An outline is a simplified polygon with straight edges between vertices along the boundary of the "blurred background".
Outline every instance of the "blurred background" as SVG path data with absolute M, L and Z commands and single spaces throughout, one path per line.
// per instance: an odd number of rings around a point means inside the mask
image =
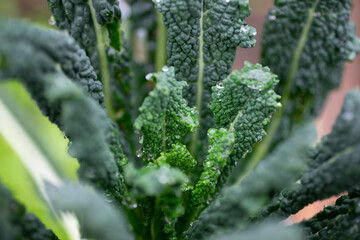
M 323 135 L 329 133 L 336 119 L 337 115 L 340 111 L 345 93 L 350 89 L 360 86 L 360 57 L 358 56 L 353 63 L 346 63 L 345 70 L 342 81 L 341 86 L 330 94 L 322 112 L 316 121 L 319 139 Z M 48 23 L 51 16 L 46 0 L 0 0 L 0 16 L 8 16 L 20 18 L 25 18 L 44 26 L 49 27 L 54 27 Z M 259 56 L 261 49 L 261 39 L 263 24 L 266 18 L 267 13 L 272 6 L 273 0 L 250 0 L 250 4 L 252 9 L 252 14 L 247 20 L 248 23 L 256 28 L 258 33 L 257 37 L 257 44 L 255 48 L 249 49 L 238 49 L 236 58 L 233 69 L 241 69 L 245 60 L 254 63 L 259 62 Z M 298 221 L 312 216 L 326 205 L 333 205 L 335 198 L 324 201 L 315 203 L 307 207 L 295 216 L 292 216 L 291 221 Z M 351 16 L 351 20 L 357 24 L 357 35 L 360 36 L 360 1 L 353 1 L 354 4 Z M 5 146 L 1 146 L 1 135 L 0 138 L 0 148 L 2 153 L 7 150 Z M 130 13 L 123 13 L 123 16 L 128 16 Z M 125 11 L 130 11 L 127 7 Z

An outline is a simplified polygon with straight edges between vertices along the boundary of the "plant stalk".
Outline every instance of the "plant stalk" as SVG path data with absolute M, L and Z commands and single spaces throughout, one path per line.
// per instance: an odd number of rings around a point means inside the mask
M 265 157 L 269 150 L 271 146 L 273 140 L 279 127 L 287 106 L 296 74 L 298 72 L 301 55 L 308 37 L 308 34 L 312 24 L 315 15 L 315 11 L 318 4 L 320 0 L 316 0 L 313 6 L 309 10 L 309 14 L 305 25 L 302 31 L 301 36 L 295 50 L 292 60 L 290 69 L 286 79 L 286 83 L 282 97 L 281 104 L 282 106 L 280 110 L 275 113 L 274 117 L 271 122 L 267 131 L 268 133 L 261 145 L 257 149 L 253 156 L 248 163 L 245 168 L 237 183 L 240 183 L 245 176 L 254 169 L 255 166 Z
M 92 4 L 92 1 L 88 1 L 89 6 L 91 11 L 92 18 L 95 30 L 96 37 L 97 43 L 97 50 L 99 55 L 100 67 L 101 80 L 104 88 L 105 102 L 105 106 L 107 110 L 110 119 L 114 120 L 115 122 L 116 118 L 115 115 L 111 101 L 111 94 L 110 79 L 109 66 L 107 56 L 105 52 L 105 40 L 103 31 L 102 26 L 99 25 L 95 17 L 96 15 L 95 10 Z
M 199 125 L 201 122 L 201 113 L 202 99 L 203 87 L 204 67 L 204 53 L 203 48 L 204 44 L 203 35 L 204 31 L 203 30 L 203 12 L 201 12 L 200 25 L 199 49 L 199 70 L 197 82 L 196 104 L 196 108 L 198 112 L 199 116 L 198 119 Z M 199 133 L 199 129 L 198 129 L 192 134 L 191 138 L 190 151 L 193 156 L 197 155 L 196 154 L 196 150 L 198 141 Z
M 166 43 L 167 39 L 166 35 L 166 31 L 165 27 L 163 23 L 163 18 L 162 14 L 157 11 L 157 35 L 156 46 L 155 65 L 155 69 L 156 73 L 161 71 L 163 66 L 166 65 L 167 58 L 166 53 Z

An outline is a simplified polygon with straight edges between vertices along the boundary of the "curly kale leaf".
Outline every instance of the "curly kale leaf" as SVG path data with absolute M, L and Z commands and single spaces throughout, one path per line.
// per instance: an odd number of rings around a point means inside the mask
M 307 126 L 297 131 L 285 142 L 277 147 L 272 154 L 265 159 L 243 180 L 232 186 L 224 190 L 221 196 L 214 200 L 200 215 L 197 221 L 195 221 L 186 233 L 188 239 L 204 239 L 217 233 L 234 227 L 243 228 L 248 224 L 248 218 L 257 214 L 265 204 L 267 204 L 272 194 L 281 190 L 293 182 L 297 180 L 306 169 L 306 153 L 310 145 L 315 139 L 315 128 Z
M 78 0 L 47 0 L 50 9 L 53 15 L 57 27 L 62 30 L 68 30 L 72 37 L 77 40 L 82 48 L 85 49 L 93 64 L 98 70 L 98 63 L 97 59 L 98 57 L 96 49 L 96 41 L 97 41 L 90 7 L 88 1 Z M 109 24 L 109 32 L 112 28 L 110 23 L 115 22 L 119 22 L 121 19 L 121 13 L 118 1 L 108 0 L 95 0 L 97 1 L 92 1 L 95 12 L 97 22 L 101 25 Z
M 282 193 L 282 198 L 280 198 L 280 206 L 281 210 L 289 214 L 295 213 L 308 204 L 343 192 L 350 189 L 360 181 L 359 170 L 360 172 L 360 140 L 360 95 L 358 90 L 354 90 L 347 93 L 342 110 L 333 128 L 333 132 L 322 139 L 321 143 L 318 144 L 311 157 L 310 166 L 313 166 L 301 179 L 299 183 Z
M 77 184 L 69 182 L 58 188 L 49 184 L 46 188 L 46 190 L 55 209 L 59 211 L 69 211 L 74 213 L 79 221 L 81 228 L 82 237 L 94 239 L 100 239 L 109 240 L 118 239 L 120 235 L 124 239 L 134 239 L 134 237 L 128 228 L 128 224 L 123 213 L 119 209 L 108 203 L 93 192 L 89 191 Z
M 207 203 L 209 199 L 215 192 L 218 179 L 221 175 L 221 171 L 227 163 L 227 160 L 234 146 L 235 138 L 234 134 L 226 129 L 222 128 L 218 129 L 209 129 L 208 133 L 209 135 L 209 152 L 207 157 L 204 162 L 204 169 L 201 175 L 199 180 L 196 184 L 192 193 L 192 202 L 194 206 Z
M 186 146 L 180 143 L 176 143 L 178 144 L 172 144 L 170 149 L 169 152 L 163 153 L 161 153 L 161 157 L 156 160 L 160 162 L 164 161 L 171 166 L 174 167 L 181 169 L 183 172 L 189 174 L 193 169 L 196 165 L 197 163 L 193 156 L 190 153 L 186 147 Z
M 19 203 L 14 199 L 9 191 L 0 183 L 0 239 L 17 239 L 40 240 L 58 240 L 58 237 L 50 230 L 46 229 L 45 225 L 40 221 L 37 217 L 30 213 L 26 213 L 26 209 L 23 205 Z
M 300 226 L 304 227 L 305 231 L 307 234 L 307 239 L 313 240 L 338 239 L 359 239 L 360 235 L 359 226 L 360 228 L 360 219 L 359 215 L 360 211 L 360 197 L 358 189 L 357 190 L 349 192 L 349 195 L 343 196 L 339 198 L 334 206 L 329 206 L 312 218 L 301 223 Z
M 216 127 L 227 128 L 235 134 L 235 143 L 231 154 L 222 172 L 222 182 L 226 181 L 227 177 L 230 173 L 233 166 L 237 164 L 241 159 L 245 157 L 247 153 L 252 151 L 252 145 L 257 142 L 260 142 L 265 135 L 264 127 L 268 124 L 273 113 L 282 106 L 276 101 L 280 98 L 273 90 L 278 82 L 275 75 L 271 73 L 269 69 L 258 64 L 254 65 L 245 61 L 245 67 L 240 71 L 234 71 L 223 81 L 218 83 L 213 89 L 211 106 L 209 106 L 214 115 Z
M 177 80 L 187 81 L 189 85 L 185 92 L 185 96 L 191 106 L 196 106 L 200 114 L 200 135 L 202 142 L 206 141 L 206 137 L 207 129 L 213 126 L 213 121 L 211 113 L 207 107 L 211 99 L 211 88 L 218 82 L 224 79 L 230 72 L 235 56 L 237 45 L 246 48 L 254 47 L 256 31 L 254 28 L 247 25 L 244 19 L 249 16 L 251 10 L 249 6 L 248 0 L 234 0 L 230 1 L 218 0 L 199 0 L 191 1 L 165 0 L 157 1 L 153 0 L 155 6 L 163 15 L 168 38 L 167 42 L 168 66 L 174 66 Z M 198 136 L 195 134 L 192 141 L 192 153 L 196 150 L 198 143 Z
M 115 18 L 117 21 L 121 20 L 121 13 L 118 0 L 92 0 L 93 5 L 96 12 L 96 17 L 97 21 L 100 25 L 104 25 L 104 24 L 113 22 Z
M 176 168 L 172 168 L 165 164 L 165 165 L 156 166 L 155 164 L 151 164 L 151 166 L 140 168 L 142 169 L 136 169 L 131 166 L 126 167 L 125 176 L 126 181 L 129 185 L 129 191 L 138 199 L 145 197 L 156 197 L 155 202 L 155 211 L 152 215 L 152 221 L 163 228 L 164 233 L 159 232 L 154 234 L 158 236 L 164 234 L 168 237 L 159 237 L 159 239 L 172 239 L 176 236 L 175 225 L 179 217 L 184 214 L 184 208 L 182 205 L 182 188 L 188 181 L 187 176 L 182 172 Z M 159 213 L 160 209 L 162 213 Z
M 321 109 L 329 91 L 339 86 L 345 61 L 353 61 L 360 50 L 360 39 L 356 37 L 354 24 L 349 22 L 349 17 L 352 4 L 352 0 L 284 0 L 275 2 L 275 6 L 269 13 L 265 27 L 262 42 L 262 64 L 268 66 L 273 72 L 279 76 L 279 92 L 282 97 L 282 104 L 284 109 L 275 116 L 276 120 L 271 126 L 271 134 L 273 139 L 269 139 L 272 145 L 286 138 L 294 124 L 316 116 Z
M 145 100 L 139 110 L 140 114 L 136 120 L 134 125 L 137 130 L 141 131 L 140 142 L 143 146 L 138 155 L 143 157 L 147 161 L 153 161 L 159 157 L 162 152 L 167 152 L 170 146 L 179 142 L 187 133 L 195 131 L 198 126 L 196 109 L 187 106 L 186 100 L 182 99 L 182 93 L 183 89 L 187 84 L 183 81 L 177 81 L 175 78 L 174 67 L 164 67 L 162 72 L 157 73 L 147 76 L 156 83 L 155 89 L 151 91 L 149 95 Z
M 80 45 L 84 49 L 91 60 L 92 65 L 93 65 L 98 73 L 99 70 L 98 53 L 96 50 L 96 35 L 92 20 L 91 11 L 89 6 L 87 2 L 74 0 L 48 0 L 48 3 L 50 10 L 53 14 L 54 19 L 57 27 L 61 30 L 67 30 L 70 34 Z
M 97 88 L 101 90 L 101 82 L 96 82 L 92 79 L 80 76 L 93 76 L 93 71 L 85 54 L 81 55 L 65 51 L 61 52 L 57 46 L 74 46 L 70 49 L 79 49 L 73 40 L 65 35 L 52 30 L 48 31 L 17 21 L 3 20 L 0 24 L 0 38 L 1 42 L 0 49 L 2 60 L 0 68 L 0 80 L 11 78 L 19 79 L 26 87 L 42 111 L 47 116 L 63 130 L 71 142 L 70 153 L 77 157 L 80 163 L 79 173 L 81 178 L 89 180 L 107 191 L 112 193 L 115 198 L 120 200 L 124 187 L 119 173 L 127 160 L 119 144 L 117 132 L 112 123 L 107 117 L 106 112 L 94 100 L 90 98 L 80 89 L 72 84 L 62 72 L 75 73 L 67 75 L 75 81 L 83 81 L 91 86 L 86 89 L 93 98 L 97 99 L 98 94 L 91 92 Z M 81 67 L 89 66 L 86 70 Z M 83 75 L 81 70 L 85 71 Z
M 111 145 L 112 143 L 119 144 L 114 127 L 107 117 L 105 112 L 88 99 L 84 94 L 61 77 L 53 76 L 48 77 L 53 79 L 45 89 L 46 96 L 51 104 L 60 106 L 60 110 L 61 114 L 60 119 L 63 125 L 63 130 L 70 141 L 69 154 L 78 159 L 80 163 L 79 174 L 81 177 L 101 186 L 107 192 L 120 201 L 124 188 L 122 177 L 118 171 L 122 172 L 122 168 L 127 162 L 120 145 Z
M 41 88 L 36 82 L 43 77 L 44 74 L 49 74 L 58 72 L 58 67 L 71 79 L 78 83 L 88 92 L 90 96 L 100 104 L 103 105 L 104 99 L 102 84 L 96 80 L 96 75 L 85 52 L 78 46 L 72 38 L 65 34 L 57 31 L 40 29 L 36 27 L 32 27 L 22 22 L 10 20 L 1 20 L 0 23 L 1 32 L 0 33 L 1 44 L 0 49 L 3 60 L 1 67 L 0 79 L 13 78 L 27 78 L 26 86 L 38 103 L 45 115 L 49 116 L 51 121 L 55 121 L 57 113 L 55 109 L 51 109 L 46 105 Z
M 105 92 L 107 96 L 105 104 L 110 117 L 115 120 L 116 119 L 126 123 L 120 125 L 120 128 L 126 132 L 126 136 L 133 137 L 131 133 L 133 133 L 132 124 L 134 117 L 131 104 L 131 101 L 126 101 L 130 95 L 130 83 L 133 75 L 130 69 L 130 52 L 122 33 L 120 29 L 121 14 L 118 1 L 108 0 L 86 1 L 64 0 L 48 0 L 50 10 L 52 11 L 54 19 L 59 29 L 66 29 L 85 51 L 97 73 L 98 77 L 104 84 Z M 106 27 L 108 36 L 104 35 L 102 29 Z

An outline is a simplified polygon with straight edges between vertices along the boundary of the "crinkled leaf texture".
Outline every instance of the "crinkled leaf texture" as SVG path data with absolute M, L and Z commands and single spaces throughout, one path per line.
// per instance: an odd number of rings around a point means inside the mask
M 141 132 L 140 141 L 142 148 L 138 154 L 138 155 L 143 157 L 146 161 L 153 161 L 159 157 L 161 152 L 167 152 L 171 145 L 179 142 L 187 133 L 195 131 L 198 126 L 197 115 L 197 111 L 193 108 L 188 107 L 186 100 L 183 99 L 182 94 L 183 88 L 187 85 L 185 81 L 177 81 L 175 78 L 174 67 L 164 67 L 162 72 L 149 75 L 147 76 L 156 83 L 155 88 L 150 92 L 148 97 L 144 101 L 139 110 L 139 115 L 134 124 L 135 128 Z
M 96 47 L 96 42 L 97 42 L 95 30 L 90 7 L 88 1 L 76 0 L 47 0 L 48 2 L 49 8 L 53 14 L 56 25 L 60 30 L 67 30 L 86 52 L 96 70 L 99 71 L 100 65 L 98 58 L 98 53 Z M 108 0 L 90 0 L 92 1 L 96 16 L 93 16 L 97 21 L 101 25 L 109 24 L 109 32 L 112 28 L 110 23 L 115 22 L 119 22 L 121 18 L 121 13 L 118 1 Z
M 315 239 L 323 240 L 332 239 L 342 239 L 355 240 L 360 238 L 360 233 L 359 229 L 360 223 L 360 192 L 358 187 L 351 190 L 348 195 L 340 197 L 336 202 L 334 206 L 325 207 L 323 211 L 319 213 L 311 219 L 303 222 L 300 224 L 305 230 L 307 234 L 307 238 L 312 240 Z
M 206 135 L 207 129 L 211 127 L 213 123 L 211 112 L 207 107 L 211 100 L 211 87 L 218 82 L 223 80 L 230 72 L 235 57 L 237 45 L 246 48 L 254 47 L 256 31 L 253 27 L 248 26 L 244 19 L 250 15 L 250 9 L 248 0 L 233 0 L 229 1 L 221 0 L 188 0 L 184 1 L 172 0 L 165 0 L 157 1 L 153 0 L 155 7 L 164 15 L 164 23 L 167 30 L 167 48 L 168 60 L 167 65 L 175 67 L 176 77 L 179 80 L 188 82 L 189 86 L 184 93 L 186 98 L 191 106 L 196 105 L 197 109 L 200 113 L 201 138 L 199 138 L 202 142 L 206 141 Z M 192 144 L 200 144 L 196 142 Z
M 308 204 L 318 200 L 324 199 L 331 196 L 336 195 L 348 190 L 357 185 L 360 180 L 360 160 L 359 156 L 360 152 L 360 95 L 358 90 L 354 90 L 347 93 L 342 110 L 333 128 L 333 130 L 329 135 L 325 136 L 312 152 L 309 171 L 302 177 L 299 184 L 297 184 L 292 188 L 282 193 L 283 197 L 280 201 L 281 210 L 290 214 L 298 211 Z
M 177 168 L 172 168 L 166 164 L 162 165 L 150 164 L 149 166 L 138 169 L 133 168 L 131 165 L 126 168 L 125 175 L 126 182 L 129 184 L 129 189 L 135 199 L 140 199 L 146 197 L 156 197 L 155 202 L 155 211 L 151 217 L 152 219 L 152 224 L 157 224 L 158 228 L 156 231 L 161 231 L 161 227 L 164 230 L 157 235 L 163 237 L 161 238 L 172 239 L 176 236 L 175 225 L 179 217 L 185 213 L 182 203 L 182 189 L 188 182 L 187 176 Z M 161 208 L 162 213 L 157 212 Z
M 296 213 L 304 207 L 311 203 L 351 190 L 358 185 L 359 180 L 359 165 L 360 143 L 359 145 L 360 131 L 360 94 L 358 90 L 352 90 L 346 96 L 342 110 L 338 117 L 331 133 L 322 138 L 321 142 L 308 153 L 308 169 L 299 181 L 281 192 L 280 196 L 276 197 L 270 205 L 266 207 L 262 214 L 262 218 L 269 216 L 280 219 L 284 219 L 291 214 Z
M 58 240 L 58 238 L 52 231 L 47 229 L 44 225 L 37 217 L 30 213 L 26 213 L 26 208 L 21 204 L 14 199 L 9 191 L 0 183 L 0 238 L 5 240 L 10 239 L 17 239 L 40 240 Z
M 352 4 L 352 0 L 282 0 L 275 2 L 274 8 L 270 10 L 264 30 L 262 45 L 261 62 L 279 76 L 279 94 L 283 96 L 283 102 L 284 112 L 279 125 L 272 133 L 276 135 L 275 143 L 287 137 L 294 123 L 299 123 L 305 118 L 313 118 L 319 113 L 329 91 L 339 86 L 345 61 L 353 61 L 360 50 L 360 39 L 356 36 L 354 24 L 349 22 L 349 18 Z
M 236 227 L 242 229 L 246 227 L 248 218 L 258 213 L 264 205 L 268 203 L 269 199 L 269 195 L 282 189 L 298 179 L 301 173 L 305 172 L 307 160 L 306 153 L 310 145 L 315 139 L 315 129 L 311 126 L 307 126 L 300 129 L 296 132 L 285 142 L 277 147 L 274 152 L 265 159 L 242 181 L 232 186 L 225 189 L 222 194 L 209 205 L 200 215 L 197 221 L 195 221 L 186 233 L 187 239 L 204 239 L 228 229 Z
M 227 177 L 230 173 L 233 166 L 237 164 L 241 159 L 245 157 L 247 153 L 252 151 L 252 147 L 256 142 L 260 142 L 266 134 L 264 127 L 268 124 L 273 113 L 280 108 L 281 104 L 277 102 L 280 97 L 273 91 L 278 82 L 277 77 L 267 67 L 263 67 L 259 64 L 254 65 L 245 61 L 245 67 L 240 71 L 235 70 L 225 79 L 217 84 L 213 89 L 211 106 L 209 106 L 213 113 L 216 127 L 229 129 L 235 135 L 235 141 L 232 152 L 222 172 L 222 182 L 226 181 Z
M 85 180 L 89 180 L 107 192 L 111 193 L 115 199 L 121 200 L 124 187 L 120 173 L 127 160 L 123 153 L 118 140 L 118 134 L 103 108 L 98 105 L 103 97 L 101 83 L 94 80 L 95 75 L 87 57 L 71 37 L 53 30 L 45 30 L 31 26 L 23 22 L 11 20 L 0 20 L 0 37 L 1 42 L 0 53 L 2 60 L 0 67 L 0 80 L 11 78 L 19 79 L 26 87 L 44 114 L 59 126 L 71 142 L 69 153 L 78 158 L 80 163 L 79 176 Z M 82 83 L 83 89 L 71 83 L 69 79 Z M 87 95 L 84 90 L 88 91 Z

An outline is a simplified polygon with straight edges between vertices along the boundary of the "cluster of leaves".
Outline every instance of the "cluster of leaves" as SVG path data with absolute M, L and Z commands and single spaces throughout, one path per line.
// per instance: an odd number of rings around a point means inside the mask
M 81 236 L 93 239 L 266 239 L 347 239 L 358 239 L 360 235 L 359 189 L 360 171 L 360 93 L 356 90 L 349 92 L 332 132 L 326 136 L 314 147 L 315 131 L 309 122 L 317 115 L 328 92 L 339 85 L 345 60 L 354 60 L 360 49 L 360 39 L 356 37 L 354 25 L 348 21 L 351 8 L 351 0 L 276 0 L 266 22 L 263 40 L 262 65 L 245 62 L 244 69 L 231 71 L 237 47 L 249 48 L 254 46 L 256 30 L 245 22 L 251 11 L 248 0 L 177 0 L 131 1 L 133 28 L 131 46 L 126 42 L 121 31 L 121 14 L 118 0 L 48 0 L 53 20 L 61 31 L 43 29 L 17 20 L 0 19 L 0 82 L 15 78 L 24 85 L 44 115 L 57 125 L 69 140 L 69 154 L 80 162 L 78 174 L 82 183 L 94 187 L 98 192 L 94 193 L 76 183 L 61 180 L 55 186 L 46 182 L 44 193 L 57 215 L 69 210 L 75 214 L 81 227 Z M 0 230 L 5 239 L 58 239 L 55 235 L 11 197 L 10 193 L 0 185 Z M 308 204 L 347 191 L 333 207 L 328 207 L 311 219 L 290 227 L 277 224 Z M 0 107 L 12 109 L 5 96 L 0 96 Z M 165 28 L 167 37 L 166 56 L 164 46 L 155 43 L 155 34 L 160 42 L 165 39 Z M 236 166 L 235 182 L 228 181 Z M 145 42 L 150 46 L 143 50 Z

